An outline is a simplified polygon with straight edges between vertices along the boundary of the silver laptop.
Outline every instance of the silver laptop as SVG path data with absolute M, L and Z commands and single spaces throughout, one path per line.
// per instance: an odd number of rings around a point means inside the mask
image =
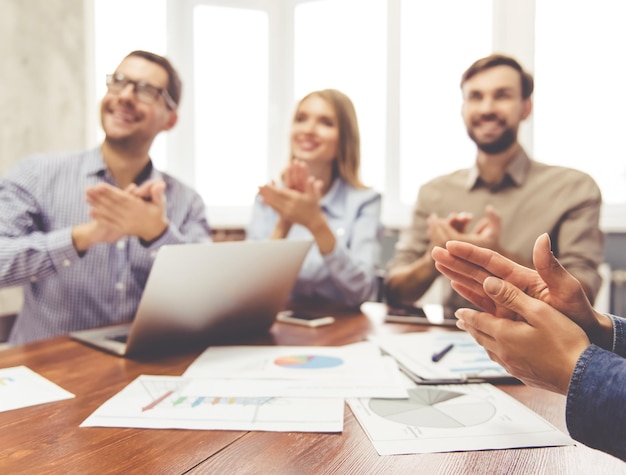
M 267 332 L 274 322 L 278 311 L 284 306 L 299 273 L 303 261 L 313 241 L 267 240 L 168 245 L 162 246 L 157 253 L 134 319 L 132 323 L 71 332 L 71 338 L 114 354 L 125 356 L 152 354 L 204 346 L 247 335 Z

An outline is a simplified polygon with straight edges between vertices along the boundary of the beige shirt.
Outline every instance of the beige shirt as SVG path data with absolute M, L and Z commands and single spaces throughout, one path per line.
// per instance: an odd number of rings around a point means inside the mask
M 590 176 L 578 170 L 564 167 L 547 165 L 532 160 L 521 150 L 508 167 L 504 179 L 498 186 L 490 188 L 483 184 L 476 166 L 436 178 L 421 187 L 413 212 L 412 225 L 401 232 L 394 255 L 389 264 L 389 269 L 416 261 L 428 250 L 427 219 L 432 212 L 443 218 L 453 213 L 468 212 L 473 214 L 473 220 L 466 229 L 471 229 L 485 214 L 485 206 L 492 205 L 501 216 L 502 231 L 500 241 L 501 248 L 532 262 L 532 251 L 536 237 L 545 232 L 549 233 L 554 253 L 565 268 L 596 294 L 601 284 L 601 279 L 597 268 L 604 258 L 604 236 L 599 227 L 599 219 L 602 200 L 600 189 Z M 446 278 L 444 304 L 453 308 L 473 306 L 451 289 Z

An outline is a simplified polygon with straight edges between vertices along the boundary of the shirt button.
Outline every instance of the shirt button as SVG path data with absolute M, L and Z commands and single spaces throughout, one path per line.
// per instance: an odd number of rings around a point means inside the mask
M 152 251 L 150 254 L 151 258 L 153 258 L 153 260 L 156 256 L 157 255 L 157 251 Z
M 121 282 L 119 282 L 115 284 L 115 286 L 116 290 L 121 291 L 125 290 L 124 289 L 124 284 Z
M 125 245 L 125 241 L 118 241 L 117 244 L 117 248 L 120 250 L 124 249 L 126 244 Z
M 69 267 L 71 265 L 71 261 L 68 259 L 64 259 L 62 262 L 62 266 L 65 267 Z
M 36 276 L 31 276 L 30 278 L 30 282 L 33 283 L 37 282 L 37 280 L 38 280 Z
M 345 233 L 345 229 L 341 227 L 339 228 L 338 228 L 336 232 L 337 232 L 337 236 L 343 236 Z

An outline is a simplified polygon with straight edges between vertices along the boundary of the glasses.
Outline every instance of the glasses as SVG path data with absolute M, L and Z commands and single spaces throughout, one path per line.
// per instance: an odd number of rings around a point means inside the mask
M 138 101 L 148 104 L 153 104 L 162 96 L 168 108 L 172 110 L 176 108 L 176 104 L 169 94 L 166 89 L 154 86 L 142 80 L 133 80 L 120 73 L 106 75 L 106 83 L 109 91 L 115 93 L 121 93 L 130 83 L 133 87 L 134 93 Z

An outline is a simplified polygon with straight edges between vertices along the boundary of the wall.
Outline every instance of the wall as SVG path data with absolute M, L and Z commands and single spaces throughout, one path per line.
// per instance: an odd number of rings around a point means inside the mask
M 85 144 L 85 95 L 85 41 L 83 0 L 0 0 L 1 13 L 0 18 L 0 175 L 4 174 L 14 162 L 25 155 L 35 152 L 82 148 Z
M 4 175 L 15 162 L 26 155 L 37 152 L 85 148 L 86 86 L 85 63 L 86 53 L 84 0 L 0 0 L 0 176 Z M 9 311 L 21 301 L 12 291 L 4 291 L 0 297 L 0 315 Z

